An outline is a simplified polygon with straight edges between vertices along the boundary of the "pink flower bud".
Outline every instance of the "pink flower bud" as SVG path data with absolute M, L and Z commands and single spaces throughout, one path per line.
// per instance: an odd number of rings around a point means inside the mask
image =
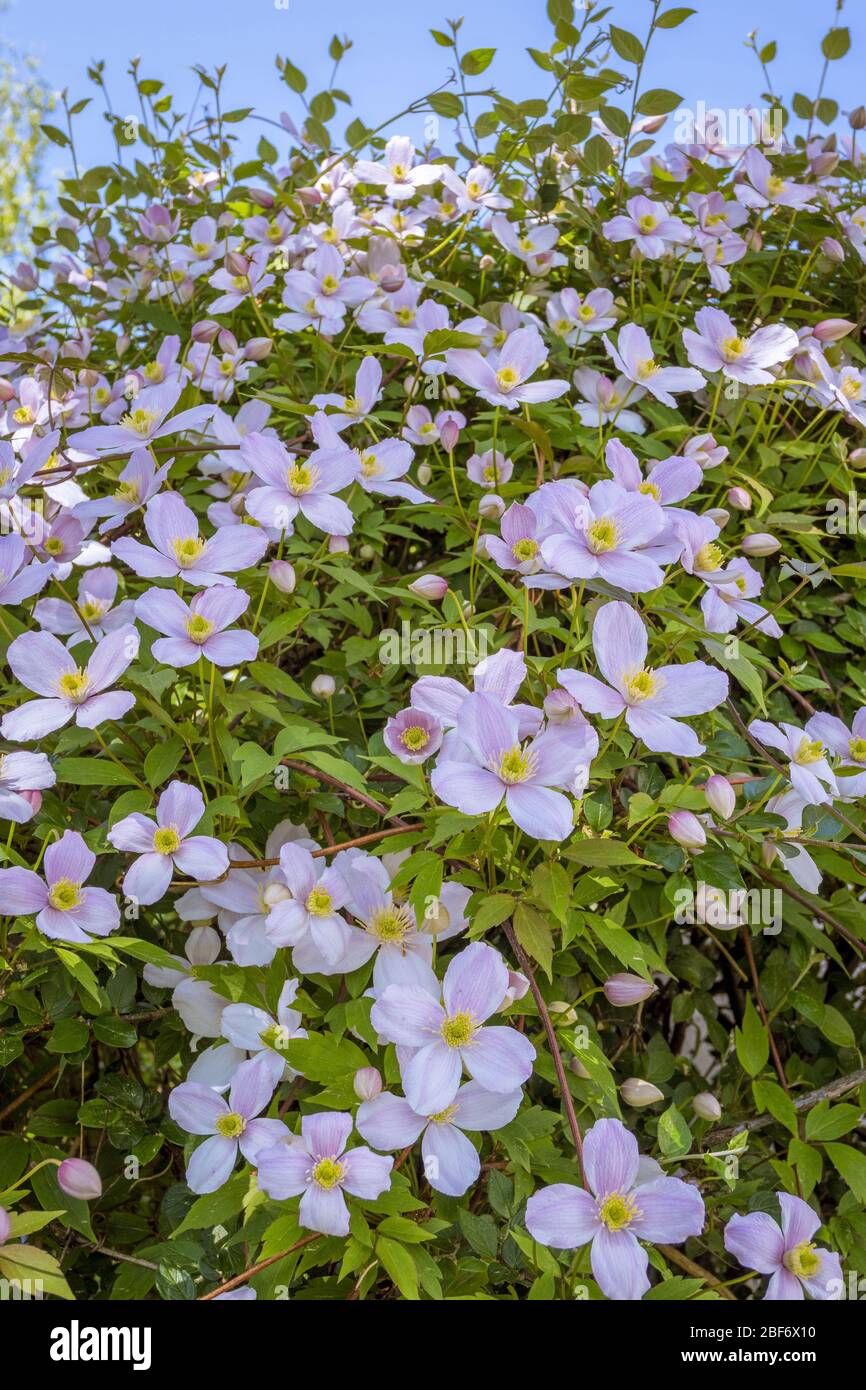
M 257 187 L 248 189 L 250 198 L 257 206 L 267 210 L 272 209 L 275 204 L 275 200 L 274 196 L 269 190 Z
M 382 1078 L 378 1070 L 372 1066 L 359 1069 L 354 1075 L 353 1082 L 353 1088 L 356 1095 L 361 1101 L 371 1101 L 380 1095 L 383 1087 Z
M 269 575 L 271 583 L 282 593 L 291 594 L 296 586 L 296 571 L 290 562 L 283 560 L 274 560 L 269 567 Z
M 85 1160 L 78 1158 L 68 1158 L 59 1165 L 57 1172 L 58 1185 L 66 1195 L 86 1201 L 98 1198 L 102 1195 L 102 1182 L 99 1174 L 95 1167 Z
M 751 495 L 748 490 L 740 486 L 734 486 L 727 491 L 726 500 L 730 506 L 739 511 L 751 511 L 753 504 L 753 500 Z
M 837 152 L 833 151 L 824 151 L 810 159 L 809 163 L 812 173 L 818 178 L 827 176 L 833 172 L 838 165 L 839 161 L 839 156 Z
M 716 1122 L 721 1118 L 722 1108 L 715 1096 L 708 1092 L 702 1092 L 693 1097 L 692 1104 L 693 1109 L 700 1118 L 712 1122 Z
M 679 844 L 685 848 L 698 850 L 704 847 L 706 843 L 706 835 L 703 827 L 695 815 L 688 811 L 675 811 L 668 819 L 667 825 L 671 837 Z
M 813 334 L 821 343 L 832 343 L 840 340 L 856 329 L 857 325 L 853 322 L 840 318 L 831 318 L 820 321 L 812 330 Z
M 16 393 L 15 388 L 6 378 L 0 378 L 0 403 L 5 403 L 14 398 Z
M 550 692 L 543 701 L 543 707 L 544 713 L 549 722 L 559 724 L 568 722 L 580 715 L 579 707 L 575 699 L 566 689 L 558 688 Z
M 333 677 L 327 674 L 320 674 L 314 678 L 311 684 L 311 691 L 314 696 L 321 699 L 329 699 L 333 697 L 336 691 L 336 683 Z
M 748 237 L 748 243 L 749 249 L 756 253 L 761 251 L 763 244 L 763 239 L 760 231 L 754 229 Z
M 657 1087 L 648 1081 L 638 1078 L 628 1078 L 619 1089 L 624 1101 L 631 1107 L 640 1108 L 654 1104 L 664 1099 L 663 1092 Z
M 191 336 L 194 342 L 207 344 L 213 342 L 221 330 L 219 324 L 212 320 L 205 319 L 198 322 L 194 325 L 191 331 Z
M 41 808 L 43 800 L 41 791 L 37 789 L 27 789 L 19 791 L 19 795 L 32 807 L 34 814 L 38 813 Z
M 505 510 L 505 504 L 502 498 L 498 495 L 494 493 L 487 493 L 482 496 L 478 505 L 479 514 L 486 519 L 493 520 L 498 520 L 503 514 Z
M 387 293 L 395 293 L 405 284 L 406 274 L 405 268 L 401 265 L 386 264 L 382 269 L 379 278 L 380 287 Z
M 713 813 L 725 820 L 729 819 L 736 807 L 736 794 L 730 782 L 725 777 L 714 773 L 707 781 L 704 789 L 707 802 Z
M 302 187 L 297 192 L 297 196 L 303 204 L 313 207 L 318 206 L 322 201 L 322 196 L 318 189 L 311 187 Z
M 821 249 L 824 255 L 831 261 L 835 263 L 842 263 L 845 259 L 845 252 L 843 247 L 837 239 L 830 237 L 825 237 L 821 243 Z
M 328 550 L 329 554 L 348 554 L 350 549 L 349 541 L 346 536 L 330 535 L 328 539 Z
M 9 1214 L 5 1208 L 0 1207 L 0 1244 L 5 1244 L 11 1231 L 11 1220 Z
M 777 553 L 781 548 L 781 542 L 769 533 L 755 533 L 745 537 L 740 545 L 744 554 L 753 557 L 764 557 Z
M 704 514 L 717 524 L 721 530 L 730 522 L 730 512 L 723 508 L 711 508 Z
M 247 276 L 250 267 L 250 263 L 248 258 L 239 252 L 235 251 L 228 251 L 225 257 L 225 267 L 230 274 L 239 277 Z
M 591 1076 L 584 1064 L 576 1055 L 569 1059 L 568 1066 L 571 1071 L 580 1078 L 586 1080 L 590 1080 Z
M 126 334 L 118 334 L 115 341 L 115 347 L 118 358 L 123 357 L 129 349 L 131 342 L 131 338 Z
M 452 453 L 459 439 L 460 431 L 456 423 L 451 419 L 447 419 L 442 425 L 440 431 L 440 439 L 443 447 L 448 454 Z
M 222 328 L 218 335 L 218 344 L 221 351 L 232 356 L 238 352 L 239 346 L 236 336 L 228 329 Z
M 272 339 L 263 337 L 258 337 L 249 340 L 244 347 L 244 357 L 248 360 L 257 362 L 262 361 L 268 356 L 272 349 L 273 343 Z
M 657 990 L 655 985 L 632 973 L 622 972 L 609 977 L 604 983 L 603 991 L 608 1001 L 616 1007 L 630 1007 L 638 1004 L 650 997 Z
M 434 602 L 442 600 L 447 592 L 449 587 L 447 580 L 434 574 L 424 574 L 414 581 L 408 586 L 409 590 L 415 594 Z
M 491 255 L 486 253 L 479 259 L 479 268 L 483 271 L 490 271 L 496 264 L 494 257 Z

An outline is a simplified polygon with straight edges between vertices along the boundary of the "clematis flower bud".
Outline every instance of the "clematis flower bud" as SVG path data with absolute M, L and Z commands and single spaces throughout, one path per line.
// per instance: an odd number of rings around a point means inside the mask
M 5 403 L 14 398 L 16 393 L 15 388 L 6 378 L 0 378 L 0 403 Z
M 479 514 L 486 519 L 497 520 L 502 516 L 505 510 L 505 504 L 502 498 L 498 495 L 494 493 L 487 493 L 482 496 L 478 503 Z
M 425 486 L 429 484 L 432 478 L 432 470 L 428 464 L 422 462 L 417 469 L 417 480 L 420 486 Z
M 78 1158 L 68 1158 L 59 1165 L 57 1172 L 58 1185 L 66 1195 L 86 1201 L 98 1198 L 102 1195 L 102 1182 L 99 1174 L 95 1167 L 85 1160 Z
M 0 1208 L 0 1244 L 5 1244 L 11 1231 L 11 1220 L 9 1214 L 5 1208 Z
M 350 548 L 348 538 L 344 536 L 331 535 L 328 539 L 328 550 L 329 554 L 347 554 Z
M 41 791 L 36 789 L 21 790 L 18 794 L 32 807 L 34 814 L 38 813 L 41 808 L 43 799 Z
M 739 511 L 751 511 L 753 504 L 753 500 L 751 495 L 748 490 L 740 486 L 734 486 L 727 491 L 726 500 L 730 506 Z
M 367 543 L 360 546 L 359 557 L 363 562 L 368 563 L 374 559 L 376 553 L 374 547 Z
M 223 328 L 218 335 L 218 343 L 221 350 L 225 353 L 233 356 L 238 352 L 239 346 L 236 336 L 228 329 Z
M 839 162 L 839 154 L 834 151 L 824 151 L 809 160 L 812 173 L 819 178 L 828 176 L 835 170 Z
M 702 1092 L 693 1097 L 692 1104 L 693 1109 L 700 1118 L 713 1122 L 718 1121 L 722 1115 L 722 1108 L 715 1096 L 708 1092 Z
M 118 358 L 123 357 L 129 349 L 131 342 L 130 336 L 126 334 L 117 334 L 115 342 L 115 347 Z
M 244 347 L 244 356 L 247 360 L 258 362 L 262 361 L 268 356 L 272 349 L 273 343 L 272 339 L 263 337 L 258 337 L 249 340 Z
M 297 191 L 297 195 L 301 202 L 307 206 L 315 207 L 322 203 L 322 196 L 318 189 L 309 186 L 301 188 Z
M 731 784 L 725 777 L 714 773 L 707 781 L 704 789 L 707 802 L 713 813 L 726 820 L 733 814 L 736 806 L 736 794 Z
M 769 533 L 755 533 L 745 537 L 741 544 L 741 549 L 748 557 L 764 557 L 777 553 L 781 548 L 781 542 Z
M 491 270 L 495 265 L 495 258 L 491 255 L 486 253 L 479 259 L 479 268 L 484 272 Z
M 353 1079 L 353 1089 L 357 1097 L 363 1101 L 372 1101 L 381 1094 L 383 1087 L 381 1073 L 375 1067 L 364 1067 L 355 1072 Z
M 854 322 L 841 318 L 831 318 L 820 321 L 812 330 L 813 334 L 821 343 L 832 343 L 840 340 L 855 330 L 857 326 Z
M 454 420 L 448 419 L 442 425 L 440 432 L 440 439 L 443 447 L 448 454 L 452 453 L 459 439 L 460 430 Z
M 718 525 L 721 531 L 730 521 L 730 512 L 723 508 L 711 508 L 704 514 Z
M 248 258 L 241 253 L 236 251 L 228 251 L 225 257 L 225 268 L 232 276 L 241 277 L 247 276 L 250 268 L 250 262 Z
M 269 566 L 269 575 L 271 583 L 282 593 L 291 594 L 296 586 L 296 572 L 290 562 L 283 560 L 274 560 Z
M 387 293 L 395 293 L 405 284 L 406 274 L 405 268 L 401 265 L 388 264 L 382 268 L 379 278 L 380 287 Z
M 591 1076 L 584 1064 L 577 1056 L 572 1056 L 569 1060 L 568 1065 L 570 1070 L 581 1079 L 590 1080 Z
M 860 130 L 866 128 L 866 107 L 859 105 L 850 112 L 848 118 L 850 127 L 855 130 Z
M 257 187 L 248 189 L 250 198 L 256 205 L 266 210 L 272 209 L 275 204 L 275 200 L 274 196 L 269 190 Z
M 579 706 L 573 696 L 563 688 L 556 688 L 545 697 L 543 704 L 544 714 L 550 723 L 564 723 L 578 717 L 582 717 Z
M 213 342 L 221 330 L 219 324 L 212 320 L 206 319 L 198 322 L 194 325 L 191 331 L 191 336 L 194 342 L 207 344 Z
M 620 1093 L 627 1104 L 635 1108 L 640 1108 L 655 1104 L 664 1099 L 663 1092 L 653 1084 L 645 1080 L 633 1077 L 626 1080 L 620 1088 Z
M 432 601 L 441 601 L 444 597 L 448 590 L 448 581 L 441 577 L 433 574 L 424 574 L 414 581 L 408 586 L 413 593 Z
M 312 694 L 321 699 L 329 699 L 333 697 L 336 691 L 336 683 L 333 677 L 324 673 L 315 677 L 311 684 L 311 690 Z
M 835 263 L 842 263 L 845 259 L 845 251 L 841 244 L 837 239 L 830 237 L 825 237 L 821 243 L 821 249 L 824 255 L 831 261 Z
M 685 848 L 698 850 L 704 847 L 706 843 L 706 834 L 702 825 L 695 815 L 688 811 L 678 811 L 669 816 L 667 824 L 670 835 L 676 842 Z
M 606 980 L 603 986 L 603 992 L 610 1003 L 617 1007 L 629 1007 L 639 1004 L 651 996 L 656 990 L 654 983 L 629 972 L 622 972 L 613 975 Z

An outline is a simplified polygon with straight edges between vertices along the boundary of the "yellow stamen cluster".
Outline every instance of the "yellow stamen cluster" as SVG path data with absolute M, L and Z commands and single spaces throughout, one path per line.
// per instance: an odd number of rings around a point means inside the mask
M 322 1189 L 331 1190 L 341 1184 L 345 1174 L 345 1165 L 341 1163 L 335 1158 L 320 1158 L 312 1170 L 312 1178 Z
M 528 538 L 522 538 L 515 542 L 512 548 L 512 553 L 515 559 L 519 563 L 524 563 L 534 559 L 539 549 L 538 544 L 534 539 Z
M 449 1047 L 456 1048 L 464 1047 L 470 1043 L 474 1034 L 479 1026 L 467 1010 L 445 1018 L 441 1026 L 440 1034 L 443 1040 Z
M 157 828 L 153 836 L 153 851 L 162 855 L 171 855 L 180 848 L 182 842 L 177 827 L 173 826 Z
M 77 907 L 81 900 L 81 885 L 64 878 L 55 882 L 49 889 L 48 898 L 50 906 L 58 910 L 67 911 Z
M 723 560 L 723 552 L 717 544 L 709 542 L 703 545 L 695 555 L 694 566 L 697 571 L 715 571 L 721 567 Z
M 512 367 L 502 367 L 496 373 L 496 380 L 499 387 L 502 392 L 507 392 L 517 385 L 519 381 L 519 376 L 517 371 Z
M 84 701 L 90 683 L 89 678 L 84 670 L 78 668 L 73 672 L 65 672 L 58 681 L 58 689 L 60 696 L 76 704 Z
M 820 740 L 811 740 L 807 737 L 803 737 L 794 760 L 798 765 L 807 765 L 819 762 L 824 756 L 824 746 Z
M 614 518 L 607 516 L 596 519 L 587 527 L 586 536 L 590 550 L 595 554 L 607 553 L 616 549 L 619 537 L 619 529 Z
M 821 1267 L 821 1257 L 813 1243 L 803 1242 L 785 1253 L 783 1263 L 788 1270 L 798 1278 L 811 1279 L 818 1273 Z
M 217 1119 L 215 1128 L 217 1133 L 222 1137 L 233 1139 L 239 1138 L 245 1131 L 247 1122 L 245 1118 L 237 1112 L 228 1112 Z
M 156 413 L 140 407 L 122 416 L 120 424 L 133 433 L 143 438 L 149 434 L 158 417 Z
M 317 886 L 311 891 L 306 900 L 305 905 L 306 911 L 313 916 L 327 916 L 333 912 L 333 901 L 329 892 L 321 886 Z
M 383 909 L 373 916 L 367 926 L 368 931 L 379 940 L 385 943 L 402 943 L 406 937 L 413 929 L 414 924 L 408 908 L 392 906 Z
M 598 1204 L 598 1216 L 602 1223 L 611 1231 L 619 1231 L 628 1228 L 637 1217 L 641 1215 L 633 1195 L 617 1192 L 608 1193 Z
M 534 768 L 534 760 L 529 751 L 522 749 L 518 744 L 501 754 L 497 771 L 502 781 L 509 785 L 514 785 L 526 782 L 531 778 Z
M 318 471 L 316 468 L 304 463 L 293 462 L 286 471 L 286 485 L 289 492 L 296 496 L 303 495 L 311 491 L 315 483 Z
M 418 753 L 426 747 L 430 740 L 430 736 L 427 730 L 420 726 L 414 725 L 404 729 L 400 737 L 400 741 L 407 750 L 412 753 Z
M 214 623 L 199 614 L 193 614 L 186 625 L 186 631 L 191 641 L 198 645 L 202 645 L 214 630 Z
M 659 690 L 660 682 L 651 669 L 644 668 L 630 673 L 623 673 L 621 683 L 627 694 L 628 701 L 632 704 L 641 703 L 655 694 Z
M 171 545 L 172 552 L 179 567 L 184 570 L 192 567 L 201 555 L 205 548 L 205 542 L 197 537 L 176 538 Z

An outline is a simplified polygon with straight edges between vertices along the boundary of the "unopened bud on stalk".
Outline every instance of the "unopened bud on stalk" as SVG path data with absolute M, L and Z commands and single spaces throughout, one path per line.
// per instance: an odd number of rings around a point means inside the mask
M 713 774 L 707 781 L 704 788 L 707 803 L 714 814 L 726 820 L 733 814 L 736 806 L 736 794 L 730 782 L 723 775 Z
M 238 493 L 233 496 L 229 502 L 230 509 L 234 515 L 240 517 L 246 515 L 246 499 L 242 494 Z
M 479 501 L 478 507 L 479 513 L 484 519 L 497 520 L 502 516 L 505 510 L 505 504 L 503 499 L 498 495 L 494 493 L 489 493 L 483 495 Z
M 840 340 L 855 330 L 857 326 L 854 322 L 841 318 L 831 318 L 820 321 L 812 330 L 815 337 L 822 343 L 832 343 Z
M 582 1061 L 576 1056 L 572 1056 L 568 1062 L 568 1066 L 571 1071 L 580 1078 L 586 1080 L 591 1080 L 590 1074 Z
M 95 370 L 88 368 L 83 368 L 79 374 L 79 380 L 80 384 L 86 387 L 91 388 L 95 387 L 98 383 L 99 379 L 99 375 Z
M 320 674 L 314 678 L 311 684 L 311 691 L 314 696 L 321 699 L 331 699 L 334 695 L 336 691 L 336 683 L 333 677 L 327 674 Z
M 5 1244 L 11 1232 L 11 1220 L 9 1214 L 5 1208 L 0 1207 L 0 1244 Z
M 748 237 L 748 243 L 749 249 L 755 252 L 760 252 L 763 245 L 763 238 L 759 230 L 754 229 Z
M 408 586 L 410 591 L 419 596 L 426 598 L 431 601 L 437 602 L 443 599 L 448 590 L 448 581 L 441 577 L 433 574 L 424 574 L 414 581 Z
M 60 1188 L 66 1195 L 86 1201 L 99 1198 L 102 1194 L 102 1182 L 99 1174 L 95 1167 L 85 1160 L 78 1158 L 68 1158 L 59 1165 L 57 1172 L 57 1178 Z
M 693 1110 L 700 1118 L 712 1122 L 716 1122 L 722 1117 L 722 1108 L 715 1096 L 708 1092 L 701 1092 L 694 1097 L 692 1101 Z
M 861 447 L 853 450 L 848 454 L 848 462 L 856 467 L 866 466 L 866 448 Z
M 353 1089 L 357 1097 L 363 1101 L 372 1101 L 381 1094 L 383 1088 L 382 1077 L 378 1070 L 373 1067 L 364 1067 L 355 1072 L 353 1079 Z
M 429 484 L 432 478 L 432 470 L 428 464 L 422 462 L 417 469 L 417 481 L 422 486 Z
M 219 347 L 225 354 L 234 355 L 238 352 L 238 340 L 232 331 L 224 328 L 219 331 L 218 340 Z
M 364 562 L 368 563 L 374 559 L 376 553 L 374 547 L 367 543 L 364 543 L 359 550 L 359 558 Z
M 842 263 L 845 259 L 845 252 L 843 247 L 837 239 L 830 237 L 825 237 L 821 243 L 821 249 L 824 255 L 831 261 L 835 263 Z
M 194 325 L 191 331 L 191 336 L 194 342 L 207 344 L 212 343 L 220 332 L 220 325 L 212 320 L 206 319 L 198 322 Z
M 238 277 L 243 277 L 247 276 L 250 266 L 249 259 L 241 253 L 236 251 L 228 251 L 225 257 L 225 268 L 232 275 Z
M 639 1004 L 651 996 L 656 990 L 654 983 L 629 972 L 621 972 L 613 975 L 606 980 L 603 986 L 603 991 L 609 1003 L 617 1007 L 629 1007 Z
M 379 286 L 387 293 L 395 293 L 404 285 L 406 276 L 405 268 L 401 265 L 388 264 L 382 268 L 379 278 Z
M 777 848 L 773 842 L 769 840 L 763 840 L 761 847 L 761 856 L 764 866 L 768 868 L 771 867 L 778 854 Z
M 624 1101 L 631 1107 L 640 1108 L 655 1104 L 664 1099 L 663 1092 L 657 1087 L 648 1081 L 634 1077 L 626 1080 L 620 1088 L 620 1093 Z
M 706 844 L 706 834 L 702 825 L 695 815 L 688 811 L 676 811 L 668 819 L 667 825 L 671 837 L 684 848 L 696 850 L 702 849 Z
M 22 790 L 18 793 L 32 808 L 35 815 L 41 808 L 43 800 L 42 793 L 39 789 L 28 789 Z
M 460 431 L 456 423 L 452 420 L 448 419 L 442 425 L 440 432 L 440 439 L 443 447 L 448 454 L 452 453 L 459 439 Z
M 249 340 L 244 347 L 244 357 L 248 360 L 258 362 L 263 360 L 268 356 L 272 349 L 273 343 L 272 339 L 264 337 L 258 337 Z
M 859 105 L 850 112 L 848 118 L 850 127 L 855 130 L 860 130 L 866 128 L 866 107 Z
M 0 378 L 0 402 L 5 403 L 15 397 L 15 387 L 5 378 Z
M 278 591 L 287 594 L 292 594 L 296 586 L 296 572 L 291 563 L 285 560 L 275 560 L 270 563 L 269 572 L 270 581 Z
M 817 177 L 826 177 L 834 171 L 839 163 L 839 154 L 833 151 L 823 151 L 809 161 L 812 173 Z
M 274 195 L 270 191 L 266 189 L 256 187 L 248 189 L 250 198 L 256 205 L 264 209 L 269 210 L 274 207 L 275 203 Z
M 328 537 L 328 550 L 329 554 L 345 554 L 349 553 L 350 547 L 348 538 L 344 536 L 332 535 Z
M 126 334 L 118 334 L 115 341 L 115 348 L 118 358 L 123 357 L 129 349 L 131 342 L 131 338 Z
M 753 557 L 765 557 L 777 553 L 781 548 L 781 542 L 769 533 L 755 533 L 745 537 L 740 545 L 744 554 Z
M 579 706 L 573 696 L 563 688 L 557 688 L 550 692 L 543 701 L 543 708 L 545 716 L 550 723 L 562 724 L 582 716 Z
M 747 489 L 737 485 L 729 489 L 726 495 L 726 500 L 730 506 L 739 511 L 751 511 L 753 504 L 753 500 L 751 495 Z
M 322 196 L 317 188 L 309 186 L 301 188 L 297 191 L 297 195 L 301 202 L 306 205 L 312 207 L 318 206 L 322 201 Z
M 711 508 L 704 514 L 717 524 L 720 530 L 724 529 L 730 520 L 730 512 L 723 508 Z
M 559 1023 L 565 1026 L 571 1027 L 576 1021 L 576 1012 L 573 1007 L 568 1001 L 552 1001 L 548 1006 L 548 1011 L 552 1016 L 556 1016 Z

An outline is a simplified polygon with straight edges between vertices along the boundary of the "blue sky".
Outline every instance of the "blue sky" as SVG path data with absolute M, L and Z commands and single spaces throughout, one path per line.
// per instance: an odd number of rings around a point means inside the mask
M 0 33 L 39 61 L 44 78 L 54 90 L 67 86 L 72 100 L 93 93 L 84 71 L 91 60 L 104 58 L 114 109 L 134 114 L 136 105 L 126 70 L 130 56 L 141 55 L 141 75 L 162 79 L 178 96 L 184 109 L 194 97 L 197 82 L 190 70 L 194 63 L 228 63 L 226 108 L 254 105 L 260 113 L 275 119 L 284 108 L 298 115 L 297 99 L 280 80 L 273 65 L 276 54 L 290 57 L 310 78 L 309 94 L 328 84 L 331 65 L 325 51 L 333 33 L 348 34 L 355 42 L 342 67 L 338 83 L 353 96 L 353 113 L 372 127 L 439 83 L 447 76 L 449 55 L 428 36 L 429 27 L 442 27 L 446 13 L 464 14 L 463 47 L 497 46 L 497 56 L 483 78 L 517 99 L 542 93 L 546 78 L 527 57 L 526 46 L 546 48 L 551 38 L 543 0 L 348 0 L 286 0 L 228 0 L 33 0 L 15 0 L 0 16 Z M 814 96 L 820 70 L 819 40 L 832 23 L 835 0 L 690 0 L 697 13 L 679 28 L 658 35 L 650 52 L 646 85 L 672 87 L 684 96 L 684 106 L 737 107 L 759 100 L 762 75 L 742 41 L 756 25 L 763 43 L 776 38 L 780 52 L 774 68 L 775 83 L 787 96 L 796 88 Z M 846 110 L 863 99 L 859 81 L 866 42 L 865 0 L 849 0 L 842 20 L 852 29 L 852 53 L 832 66 L 827 92 Z M 110 160 L 114 146 L 94 103 L 77 121 L 79 152 L 84 166 Z M 613 0 L 613 21 L 643 37 L 650 8 L 648 0 Z M 418 116 L 400 127 L 421 141 L 422 123 Z M 59 169 L 64 157 L 56 150 L 50 163 Z

